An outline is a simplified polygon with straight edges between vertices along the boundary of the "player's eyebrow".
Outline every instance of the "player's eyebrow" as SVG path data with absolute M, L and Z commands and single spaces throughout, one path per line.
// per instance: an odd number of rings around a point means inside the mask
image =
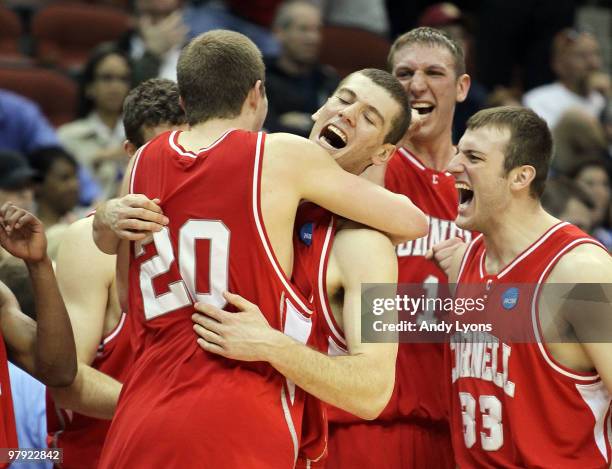
M 380 120 L 382 124 L 385 124 L 385 120 L 383 116 L 377 108 L 371 105 L 367 105 L 367 110 L 375 114 Z M 352 99 L 357 99 L 357 94 L 349 88 L 343 87 L 337 91 L 337 94 L 343 93 L 347 93 Z
M 458 145 L 457 144 L 456 150 L 456 154 L 461 153 L 459 152 L 466 154 L 477 154 L 483 156 L 485 156 L 486 155 L 482 152 L 473 149 L 468 147 L 469 148 L 462 148 Z

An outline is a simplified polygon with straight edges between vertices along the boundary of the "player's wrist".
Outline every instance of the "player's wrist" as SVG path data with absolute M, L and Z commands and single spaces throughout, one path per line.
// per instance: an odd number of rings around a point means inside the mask
M 27 267 L 31 273 L 35 273 L 41 270 L 41 269 L 46 270 L 53 269 L 52 262 L 48 255 L 45 253 L 41 258 L 35 259 L 24 260 Z
M 262 348 L 262 359 L 274 366 L 283 353 L 287 351 L 293 340 L 282 332 L 271 327 Z

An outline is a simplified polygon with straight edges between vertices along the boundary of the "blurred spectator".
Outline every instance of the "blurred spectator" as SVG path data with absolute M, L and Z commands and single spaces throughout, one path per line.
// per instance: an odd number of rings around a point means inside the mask
M 599 45 L 594 36 L 588 33 L 568 29 L 562 31 L 555 36 L 552 52 L 552 66 L 558 80 L 554 83 L 538 87 L 525 94 L 523 102 L 546 120 L 550 128 L 554 128 L 558 121 L 565 112 L 572 108 L 578 108 L 597 118 L 605 106 L 605 98 L 602 92 L 609 94 L 609 79 L 606 85 L 606 76 L 601 73 L 602 62 Z
M 574 24 L 576 0 L 547 0 L 529 1 L 483 0 L 478 5 L 478 28 L 476 39 L 478 77 L 482 84 L 490 90 L 499 85 L 508 87 L 516 85 L 526 90 L 555 80 L 550 65 L 550 51 L 553 38 L 557 32 Z
M 192 38 L 204 32 L 215 29 L 228 29 L 242 33 L 251 39 L 262 52 L 264 56 L 273 57 L 279 54 L 279 44 L 269 28 L 276 11 L 283 0 L 203 0 L 192 0 L 192 5 L 186 9 L 184 19 L 190 30 L 188 37 Z
M 8 366 L 18 441 L 20 448 L 47 448 L 45 386 L 27 373 L 9 362 Z M 0 281 L 6 284 L 15 296 L 23 312 L 33 319 L 36 319 L 33 291 L 25 263 L 20 259 L 8 257 L 0 262 Z M 50 469 L 53 465 L 42 461 L 30 462 L 24 461 L 18 465 L 22 469 L 39 469 L 43 468 Z
M 188 28 L 183 21 L 182 0 L 134 0 L 136 27 L 120 40 L 118 45 L 132 59 L 133 69 L 133 86 L 148 79 L 158 77 L 176 80 L 176 67 L 180 53 L 187 39 Z
M 30 164 L 37 174 L 34 179 L 36 183 L 34 196 L 37 207 L 37 216 L 43 223 L 47 231 L 56 224 L 72 223 L 73 219 L 67 218 L 78 204 L 79 184 L 77 176 L 78 165 L 74 157 L 61 148 L 57 147 L 41 149 L 29 155 Z
M 0 149 L 16 151 L 25 154 L 29 153 L 37 148 L 59 144 L 56 134 L 54 130 L 35 103 L 26 98 L 0 88 Z
M 498 86 L 488 95 L 486 103 L 486 107 L 513 106 L 521 106 L 521 97 L 520 92 L 514 89 Z
M 31 212 L 34 212 L 34 200 L 33 179 L 36 173 L 29 165 L 25 157 L 18 153 L 4 150 L 0 150 L 0 206 L 9 201 Z
M 605 151 L 605 140 L 603 128 L 596 118 L 579 109 L 572 109 L 564 114 L 553 131 L 553 139 L 555 144 L 552 165 L 553 170 L 562 174 L 566 174 L 582 161 L 602 158 Z
M 446 2 L 435 4 L 427 8 L 420 17 L 418 22 L 418 26 L 427 26 L 441 30 L 461 45 L 464 51 L 466 63 L 470 64 L 472 53 L 472 40 L 467 20 L 458 7 L 452 3 Z M 470 88 L 466 99 L 456 105 L 453 123 L 453 141 L 457 142 L 465 132 L 467 120 L 474 114 L 486 106 L 487 90 L 472 77 Z
M 603 243 L 608 249 L 612 249 L 612 233 L 610 223 L 610 199 L 611 193 L 609 176 L 603 161 L 599 159 L 580 162 L 570 173 L 570 177 L 590 196 L 594 203 L 594 208 L 592 211 L 592 216 L 593 236 Z
M 331 68 L 319 64 L 318 57 L 321 40 L 321 32 L 322 22 L 320 9 L 312 3 L 301 0 L 285 3 L 279 8 L 274 24 L 274 31 L 282 48 L 278 58 L 267 60 L 266 85 L 269 102 L 269 108 L 265 128 L 271 132 L 283 131 L 307 136 L 312 126 L 311 116 L 335 89 L 340 80 Z
M 592 228 L 592 212 L 595 208 L 595 204 L 589 195 L 573 181 L 563 177 L 547 180 L 546 187 L 541 199 L 542 205 L 547 212 L 561 220 L 569 222 L 577 226 L 588 234 Z
M 130 89 L 131 71 L 129 59 L 113 45 L 106 44 L 94 49 L 85 67 L 80 82 L 80 100 L 79 119 L 58 128 L 58 135 L 64 147 L 76 158 L 79 163 L 89 169 L 101 187 L 100 199 L 106 199 L 116 194 L 127 160 L 122 144 L 125 137 L 121 123 L 122 105 L 125 98 Z
M 320 4 L 323 14 L 325 24 L 355 27 L 367 30 L 388 38 L 389 30 L 389 24 L 384 0 L 320 0 L 316 3 Z
M 36 104 L 26 98 L 8 91 L 0 89 L 0 150 L 12 150 L 24 154 L 28 154 L 39 148 L 53 146 L 59 146 L 60 142 L 53 128 L 42 114 Z M 100 189 L 87 169 L 80 167 L 79 176 L 81 190 L 80 199 L 86 206 L 100 193 Z

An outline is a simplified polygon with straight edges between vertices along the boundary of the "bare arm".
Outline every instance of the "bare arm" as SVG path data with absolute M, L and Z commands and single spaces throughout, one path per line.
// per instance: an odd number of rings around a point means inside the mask
M 41 222 L 28 212 L 7 202 L 0 209 L 0 243 L 10 254 L 25 260 L 33 286 L 37 316 L 36 323 L 22 313 L 12 293 L 2 283 L 2 307 L 0 315 L 0 327 L 6 343 L 9 355 L 16 364 L 47 385 L 62 386 L 69 385 L 74 379 L 77 367 L 75 346 L 70 321 L 56 281 L 51 262 L 46 253 L 46 240 Z
M 58 281 L 73 327 L 79 364 L 77 376 L 71 386 L 64 388 L 50 388 L 51 394 L 59 407 L 71 409 L 89 416 L 99 418 L 112 418 L 121 387 L 121 383 L 89 366 L 94 359 L 103 334 L 105 318 L 108 309 L 116 309 L 115 316 L 119 316 L 120 312 L 114 293 L 115 257 L 103 253 L 97 249 L 92 237 L 92 217 L 76 221 L 66 232 L 58 253 L 57 264 L 57 273 Z
M 69 386 L 64 388 L 55 387 L 49 389 L 54 400 L 58 407 L 69 409 L 90 417 L 104 419 L 112 419 L 115 411 L 119 395 L 122 387 L 122 383 L 107 375 L 79 361 L 78 366 L 78 371 L 73 383 Z
M 376 418 L 383 409 L 391 395 L 394 383 L 397 343 L 383 344 L 361 344 L 361 283 L 395 283 L 397 279 L 397 261 L 392 245 L 386 237 L 371 230 L 349 230 L 346 239 L 339 241 L 344 245 L 337 253 L 343 274 L 345 294 L 344 307 L 344 324 L 347 331 L 347 340 L 350 356 L 332 357 L 322 354 L 270 327 L 257 307 L 236 295 L 230 295 L 226 298 L 241 309 L 241 313 L 229 313 L 207 305 L 196 305 L 198 309 L 208 316 L 194 315 L 195 330 L 202 337 L 197 341 L 205 350 L 235 359 L 251 361 L 267 361 L 281 373 L 306 391 L 327 402 L 366 419 Z M 368 247 L 368 255 L 364 257 L 364 242 Z
M 553 288 L 568 287 L 568 292 L 558 299 L 559 312 L 565 321 L 570 324 L 590 363 L 600 376 L 608 391 L 612 392 L 612 330 L 612 257 L 602 249 L 593 245 L 582 245 L 575 248 L 560 259 L 547 281 Z
M 364 179 L 344 171 L 324 150 L 312 142 L 289 134 L 276 134 L 267 136 L 266 145 L 266 153 L 270 158 L 264 160 L 264 170 L 269 173 L 270 179 L 276 181 L 276 185 L 283 184 L 287 191 L 296 191 L 296 198 L 309 200 L 339 215 L 367 225 L 389 234 L 395 239 L 406 241 L 424 236 L 428 229 L 427 217 L 405 196 L 393 193 Z

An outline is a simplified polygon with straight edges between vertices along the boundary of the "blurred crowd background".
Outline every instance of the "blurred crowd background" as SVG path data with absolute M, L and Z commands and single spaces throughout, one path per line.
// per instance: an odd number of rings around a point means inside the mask
M 610 74 L 612 58 L 612 8 L 609 0 L 591 1 L 565 0 L 465 0 L 454 4 L 417 0 L 326 0 L 304 1 L 258 0 L 102 0 L 95 1 L 5 0 L 0 7 L 0 204 L 9 199 L 35 212 L 47 227 L 50 254 L 54 254 L 66 225 L 116 193 L 128 160 L 123 147 L 122 102 L 131 88 L 150 77 L 176 78 L 176 63 L 182 47 L 193 37 L 210 29 L 227 28 L 247 34 L 266 55 L 269 114 L 264 128 L 270 131 L 286 131 L 307 136 L 311 126 L 311 114 L 321 105 L 345 74 L 366 67 L 386 68 L 386 56 L 393 38 L 415 26 L 431 26 L 444 30 L 464 46 L 472 84 L 467 101 L 457 106 L 454 125 L 455 142 L 461 135 L 468 117 L 484 107 L 518 103 L 532 108 L 548 122 L 555 138 L 555 158 L 544 202 L 550 213 L 577 224 L 612 248 L 610 185 L 612 161 L 612 97 Z

